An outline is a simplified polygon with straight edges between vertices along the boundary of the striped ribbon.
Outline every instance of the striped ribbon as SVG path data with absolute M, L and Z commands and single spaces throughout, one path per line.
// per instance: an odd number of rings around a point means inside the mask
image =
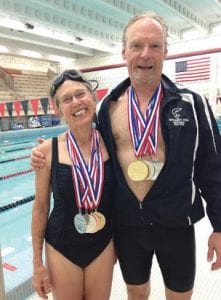
M 68 130 L 67 137 L 67 142 L 69 154 L 72 161 L 72 175 L 75 193 L 77 205 L 79 209 L 83 208 L 87 210 L 91 210 L 97 208 L 101 199 L 101 195 L 103 190 L 104 172 L 104 168 L 102 152 L 101 153 L 100 146 L 99 135 L 96 129 L 92 128 L 91 143 L 91 153 L 88 164 L 88 166 L 83 157 L 79 147 L 72 133 Z
M 158 138 L 159 116 L 159 105 L 162 98 L 162 89 L 160 84 L 153 94 L 148 104 L 145 115 L 142 114 L 139 104 L 139 100 L 137 96 L 133 87 L 131 85 L 128 89 L 128 114 L 129 128 L 134 150 L 136 157 L 140 157 L 144 156 L 147 152 L 151 155 L 156 153 L 157 143 Z

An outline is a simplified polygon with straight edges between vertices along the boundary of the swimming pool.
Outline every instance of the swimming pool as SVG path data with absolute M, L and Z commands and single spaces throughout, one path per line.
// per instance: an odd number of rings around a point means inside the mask
M 31 285 L 32 267 L 31 229 L 30 227 L 31 221 L 31 212 L 34 194 L 34 172 L 30 172 L 30 155 L 31 149 L 36 143 L 36 138 L 40 136 L 47 138 L 54 136 L 65 130 L 67 127 L 57 127 L 53 128 L 21 130 L 22 131 L 0 133 L 0 242 L 2 251 L 2 255 L 6 294 L 7 294 L 7 300 L 23 300 L 32 293 Z M 221 131 L 221 119 L 218 124 Z
M 23 300 L 31 294 L 32 259 L 31 236 L 31 212 L 34 195 L 34 177 L 35 175 L 30 166 L 30 154 L 32 147 L 36 145 L 36 138 L 40 136 L 47 138 L 54 136 L 65 130 L 65 126 L 48 128 L 23 130 L 20 131 L 0 133 L 0 239 L 5 287 L 7 300 Z

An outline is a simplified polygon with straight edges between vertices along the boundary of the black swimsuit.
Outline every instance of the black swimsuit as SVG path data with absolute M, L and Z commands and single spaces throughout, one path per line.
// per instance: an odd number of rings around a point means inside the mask
M 115 183 L 112 165 L 110 160 L 104 162 L 104 183 L 103 192 L 98 211 L 104 214 L 106 221 L 105 227 L 96 233 L 90 234 L 89 233 L 81 234 L 77 232 L 74 226 L 74 216 L 78 213 L 78 209 L 76 203 L 74 190 L 70 165 L 63 164 L 58 162 L 58 145 L 57 138 L 53 138 L 52 143 L 52 160 L 51 183 L 54 201 L 54 206 L 49 218 L 47 226 L 45 238 L 47 242 L 64 256 L 75 264 L 83 268 L 89 264 L 103 251 L 110 241 L 112 237 L 112 220 L 113 202 Z

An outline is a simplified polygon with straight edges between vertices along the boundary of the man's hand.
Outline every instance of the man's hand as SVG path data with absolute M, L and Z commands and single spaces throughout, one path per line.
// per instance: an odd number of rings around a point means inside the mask
M 32 150 L 31 157 L 31 164 L 32 168 L 36 171 L 43 167 L 44 167 L 45 163 L 45 158 L 44 154 L 42 154 L 35 146 Z M 38 138 L 38 143 L 40 144 L 44 142 L 44 139 L 42 138 Z
M 210 236 L 208 242 L 208 247 L 207 260 L 212 263 L 211 266 L 211 270 L 216 270 L 221 268 L 221 232 L 213 232 Z

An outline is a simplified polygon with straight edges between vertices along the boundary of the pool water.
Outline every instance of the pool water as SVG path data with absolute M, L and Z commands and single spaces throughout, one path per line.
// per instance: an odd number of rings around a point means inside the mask
M 0 239 L 3 267 L 6 294 L 8 299 L 17 300 L 24 300 L 28 291 L 19 296 L 18 288 L 30 279 L 32 275 L 32 256 L 31 233 L 31 213 L 35 189 L 34 183 L 35 173 L 31 170 L 30 161 L 30 156 L 31 150 L 36 144 L 36 138 L 40 136 L 47 138 L 55 136 L 64 131 L 67 127 L 56 127 L 52 128 L 46 128 L 42 129 L 26 130 L 26 136 L 23 131 L 0 133 Z M 17 203 L 21 204 L 21 200 L 27 203 L 10 207 L 12 203 Z
M 32 258 L 31 235 L 31 212 L 33 200 L 26 203 L 6 210 L 0 213 L 0 239 L 6 292 L 7 296 L 7 300 L 23 300 L 32 292 L 26 288 L 20 297 L 17 289 L 30 279 L 32 275 Z M 36 138 L 40 136 L 47 138 L 54 136 L 65 130 L 65 126 L 60 128 L 27 130 L 21 130 L 21 132 L 0 133 L 0 208 L 20 200 L 29 198 L 34 195 L 34 172 L 25 173 L 24 171 L 30 170 L 30 157 L 31 149 L 36 143 Z M 221 131 L 221 119 L 218 124 Z M 30 282 L 27 283 L 30 287 Z M 9 176 L 8 179 L 4 177 Z

